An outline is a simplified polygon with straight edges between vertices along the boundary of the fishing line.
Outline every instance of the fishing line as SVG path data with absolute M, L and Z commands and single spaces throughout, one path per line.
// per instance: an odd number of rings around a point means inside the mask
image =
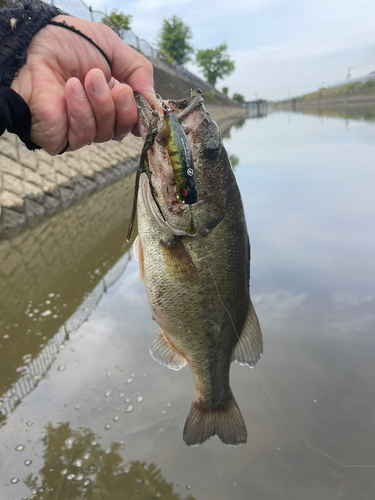
M 360 468 L 371 469 L 375 468 L 375 465 L 357 464 L 346 464 L 339 461 L 334 458 L 322 450 L 313 445 L 310 441 L 307 440 L 291 421 L 285 414 L 278 405 L 271 395 L 261 376 L 256 368 L 254 367 L 255 372 L 257 373 L 258 377 L 268 396 L 271 401 L 275 407 L 282 416 L 288 423 L 299 437 L 311 448 L 317 452 L 321 454 L 336 464 L 342 467 L 349 468 Z
M 315 446 L 303 436 L 303 435 L 281 409 L 271 395 L 268 389 L 259 372 L 256 367 L 252 367 L 255 371 L 270 400 L 277 410 L 292 428 L 294 431 L 306 445 L 327 458 L 334 463 L 342 467 L 349 468 L 353 468 L 374 469 L 375 465 L 357 464 L 346 464 L 337 460 L 331 456 L 327 453 Z M 228 310 L 222 300 L 220 295 L 219 290 L 212 272 L 210 267 L 207 261 L 205 260 L 207 266 L 211 276 L 217 292 L 219 300 L 229 317 L 239 341 L 239 336 L 231 316 Z
M 237 338 L 239 342 L 240 337 L 238 334 L 237 330 L 228 309 L 226 307 L 222 300 L 220 295 L 219 290 L 212 272 L 210 267 L 207 261 L 204 259 L 210 273 L 217 292 L 219 300 L 226 312 L 227 313 L 237 337 Z
M 157 98 L 157 99 L 162 101 L 163 100 L 160 94 L 159 94 L 154 91 L 153 91 L 146 89 L 138 89 L 134 92 L 140 93 L 141 92 L 148 92 L 154 94 Z

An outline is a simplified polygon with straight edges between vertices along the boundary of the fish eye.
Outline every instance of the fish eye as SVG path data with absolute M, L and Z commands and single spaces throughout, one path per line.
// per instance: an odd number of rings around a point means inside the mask
M 189 196 L 188 195 L 188 189 L 186 188 L 182 188 L 181 190 L 181 194 L 185 197 Z
M 219 150 L 219 146 L 215 143 L 209 143 L 205 145 L 204 149 L 204 153 L 206 157 L 206 158 L 211 159 L 211 160 L 216 158 L 218 154 Z

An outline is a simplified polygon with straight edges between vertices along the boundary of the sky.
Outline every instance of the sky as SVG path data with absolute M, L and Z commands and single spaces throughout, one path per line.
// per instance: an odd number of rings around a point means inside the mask
M 191 29 L 193 34 L 192 45 L 197 49 L 213 48 L 226 40 L 230 57 L 235 61 L 236 71 L 216 84 L 217 89 L 228 85 L 230 94 L 238 92 L 244 95 L 247 100 L 258 98 L 277 100 L 300 95 L 315 90 L 323 85 L 330 85 L 346 81 L 350 67 L 351 78 L 359 77 L 375 70 L 375 0 L 168 0 L 137 0 L 125 2 L 118 0 L 90 0 L 93 9 L 111 11 L 114 7 L 133 16 L 132 29 L 138 37 L 156 43 L 163 19 L 178 15 Z M 187 68 L 198 74 L 200 70 L 192 63 L 188 63 Z

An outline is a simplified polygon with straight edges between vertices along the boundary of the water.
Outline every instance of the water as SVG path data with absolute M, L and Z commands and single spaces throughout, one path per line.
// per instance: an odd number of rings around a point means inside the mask
M 251 293 L 264 333 L 265 353 L 255 371 L 233 364 L 230 382 L 248 428 L 248 444 L 239 448 L 225 447 L 216 437 L 200 447 L 189 448 L 182 442 L 182 431 L 195 389 L 189 369 L 174 372 L 154 362 L 147 351 L 158 329 L 149 312 L 144 285 L 138 280 L 138 265 L 125 242 L 134 178 L 125 179 L 10 240 L 0 242 L 0 446 L 0 498 L 58 500 L 122 498 L 212 500 L 372 499 L 375 495 L 375 469 L 350 468 L 339 465 L 375 465 L 374 422 L 375 294 L 373 284 L 375 274 L 374 195 L 375 124 L 366 121 L 276 112 L 261 120 L 249 120 L 225 139 L 227 151 L 240 159 L 235 171 L 243 196 L 252 248 Z M 310 447 L 305 440 L 333 459 Z

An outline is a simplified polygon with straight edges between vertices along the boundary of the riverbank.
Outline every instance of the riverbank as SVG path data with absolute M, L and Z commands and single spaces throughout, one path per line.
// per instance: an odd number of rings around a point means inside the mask
M 276 108 L 285 107 L 296 107 L 328 105 L 346 105 L 350 104 L 357 105 L 368 103 L 372 103 L 375 104 L 375 80 L 369 80 L 365 82 L 354 82 L 336 87 L 328 88 L 322 88 L 315 92 L 282 101 L 276 104 Z
M 102 189 L 106 186 L 121 179 L 136 169 L 142 147 L 142 140 L 130 135 L 124 139 L 122 143 L 112 142 L 101 144 L 93 144 L 75 152 L 53 157 L 42 151 L 30 152 L 16 136 L 7 133 L 0 137 L 0 235 L 13 234 L 14 230 L 24 226 L 37 224 L 39 220 L 69 206 L 94 192 Z M 160 63 L 155 63 L 155 90 L 165 98 L 182 98 L 190 95 L 191 89 L 197 88 L 197 83 L 192 76 L 183 75 Z M 238 105 L 219 92 L 213 92 L 208 85 L 205 87 L 207 108 L 218 124 L 223 133 L 234 123 L 246 116 L 246 108 Z

